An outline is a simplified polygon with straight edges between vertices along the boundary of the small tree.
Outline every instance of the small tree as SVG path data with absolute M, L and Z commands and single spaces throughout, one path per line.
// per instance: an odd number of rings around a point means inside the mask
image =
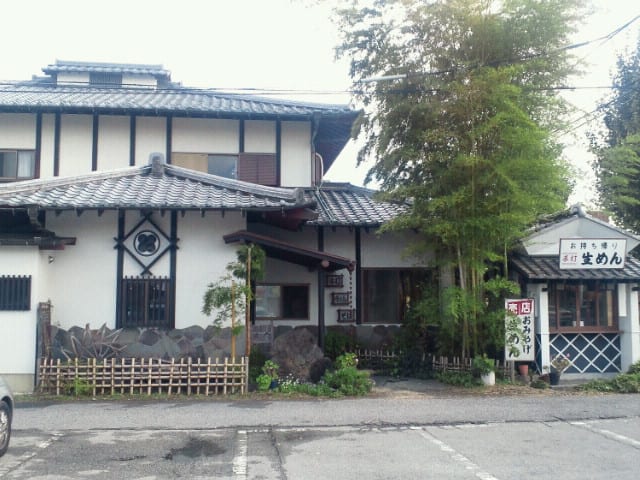
M 236 322 L 238 312 L 245 312 L 246 324 L 249 320 L 248 314 L 250 304 L 254 297 L 252 285 L 253 281 L 262 279 L 264 273 L 265 253 L 260 247 L 253 245 L 244 245 L 238 249 L 236 261 L 228 263 L 226 267 L 226 274 L 216 281 L 209 284 L 203 298 L 202 312 L 209 316 L 215 312 L 213 324 L 218 329 L 230 321 L 232 337 L 232 357 L 235 357 L 235 337 L 245 328 Z M 249 339 L 247 339 L 247 355 L 249 352 Z

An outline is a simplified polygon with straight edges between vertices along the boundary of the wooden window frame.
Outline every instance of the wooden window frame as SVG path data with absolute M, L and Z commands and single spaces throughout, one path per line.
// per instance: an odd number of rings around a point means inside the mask
M 37 178 L 37 159 L 35 150 L 27 149 L 8 149 L 0 148 L 0 153 L 16 153 L 16 176 L 0 176 L 0 183 L 27 180 L 33 179 Z M 32 163 L 32 172 L 31 176 L 27 176 L 23 177 L 18 176 L 19 164 L 19 154 L 24 152 L 33 154 L 31 159 Z
M 548 323 L 550 333 L 612 333 L 619 332 L 618 289 L 618 283 L 611 281 L 567 281 L 565 282 L 549 282 L 548 287 Z M 582 286 L 587 286 L 589 282 L 593 282 L 595 289 L 586 291 L 595 293 L 595 298 L 591 300 L 595 306 L 595 311 L 594 315 L 597 320 L 601 319 L 600 306 L 600 298 L 602 294 L 608 291 L 612 292 L 611 299 L 612 321 L 613 325 L 586 325 L 584 320 L 581 319 L 582 313 L 582 306 L 581 299 L 577 293 L 575 296 L 575 325 L 567 326 L 561 325 L 562 310 L 560 307 L 560 296 L 557 292 L 564 289 L 573 290 L 577 290 Z M 563 289 L 557 288 L 562 285 Z M 584 322 L 582 327 L 580 321 Z
M 172 311 L 173 313 L 172 282 L 169 277 L 124 277 L 121 282 L 122 299 L 121 314 L 121 326 L 125 328 L 150 327 L 165 328 L 169 329 L 173 328 Z M 154 295 L 153 289 L 159 289 L 163 295 Z
M 270 321 L 276 320 L 287 321 L 310 321 L 310 311 L 311 307 L 310 302 L 310 285 L 302 283 L 258 283 L 255 288 L 260 286 L 271 287 L 280 287 L 279 304 L 279 314 L 272 316 L 260 316 L 256 311 L 256 320 L 263 321 L 265 320 Z M 289 302 L 282 292 L 286 288 L 306 288 L 306 312 L 304 316 L 285 315 L 286 306 L 291 303 Z M 256 307 L 260 299 L 256 297 Z

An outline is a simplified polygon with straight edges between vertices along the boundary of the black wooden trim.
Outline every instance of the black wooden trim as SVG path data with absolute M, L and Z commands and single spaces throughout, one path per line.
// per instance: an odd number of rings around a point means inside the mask
M 281 186 L 281 156 L 282 150 L 281 146 L 282 142 L 282 126 L 281 121 L 279 118 L 276 122 L 276 174 L 277 186 Z
M 99 128 L 99 115 L 96 113 L 93 114 L 92 133 L 92 160 L 91 171 L 97 171 L 98 167 L 98 150 Z
M 356 317 L 355 315 L 356 324 L 362 324 L 362 298 L 363 292 L 361 287 L 362 271 L 362 262 L 361 239 L 361 228 L 356 226 L 355 233 L 355 259 L 356 263 L 355 276 L 355 281 L 356 285 L 355 292 L 355 299 Z
M 124 247 L 123 243 L 125 240 L 125 211 L 122 210 L 118 211 L 117 231 L 116 244 L 117 254 L 116 295 L 116 328 L 122 328 L 123 321 L 122 316 L 122 299 L 123 295 L 122 288 L 122 284 L 124 268 Z
M 42 138 L 42 113 L 39 111 L 36 115 L 35 148 L 35 153 L 34 178 L 40 178 L 41 170 L 41 160 Z
M 171 300 L 169 318 L 169 328 L 175 328 L 176 283 L 177 277 L 177 248 L 178 236 L 177 238 L 178 230 L 178 214 L 175 210 L 171 212 L 170 239 L 171 244 L 170 259 L 170 278 Z
M 130 117 L 130 134 L 129 165 L 134 167 L 136 163 L 135 150 L 136 152 L 136 127 L 137 123 L 135 114 Z
M 166 163 L 171 165 L 172 149 L 172 124 L 173 116 L 167 116 L 166 121 Z
M 57 111 L 54 118 L 54 155 L 53 176 L 55 177 L 59 176 L 60 164 L 60 148 L 61 126 L 61 114 Z
M 325 277 L 326 273 L 324 269 L 319 268 L 317 273 L 318 279 L 318 345 L 324 352 L 325 342 Z M 322 226 L 319 226 L 317 230 L 317 248 L 320 252 L 324 251 L 324 230 Z
M 245 149 L 245 120 L 240 118 L 239 123 L 239 144 L 238 149 L 239 153 L 244 153 Z

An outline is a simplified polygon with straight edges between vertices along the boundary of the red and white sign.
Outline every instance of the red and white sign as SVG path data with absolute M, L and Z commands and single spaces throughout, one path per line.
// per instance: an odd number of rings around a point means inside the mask
M 559 265 L 560 269 L 624 269 L 626 250 L 626 239 L 618 238 L 604 239 L 569 238 L 560 240 Z
M 505 325 L 506 329 L 505 348 L 505 359 L 509 361 L 531 361 L 535 360 L 534 337 L 534 299 L 505 299 L 505 308 L 510 314 L 506 314 Z

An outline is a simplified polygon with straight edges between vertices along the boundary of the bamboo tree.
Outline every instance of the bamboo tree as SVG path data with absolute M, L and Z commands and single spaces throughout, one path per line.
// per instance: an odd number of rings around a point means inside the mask
M 338 13 L 344 39 L 337 53 L 351 58 L 351 73 L 363 113 L 353 133 L 365 137 L 358 161 L 375 160 L 367 178 L 379 181 L 385 199 L 411 202 L 413 209 L 384 227 L 391 230 L 411 228 L 421 233 L 424 240 L 411 248 L 414 253 L 433 252 L 442 266 L 455 266 L 458 273 L 457 293 L 446 297 L 457 304 L 445 309 L 444 322 L 455 322 L 460 333 L 460 349 L 464 356 L 475 354 L 489 342 L 486 332 L 497 332 L 496 316 L 487 310 L 487 296 L 513 287 L 500 282 L 486 292 L 491 264 L 506 264 L 506 255 L 538 215 L 563 209 L 570 190 L 570 172 L 550 132 L 558 127 L 566 106 L 551 90 L 574 71 L 566 46 L 580 13 L 580 0 L 442 0 L 426 1 L 390 0 L 383 2 L 354 1 Z M 361 81 L 380 77 L 382 81 Z

